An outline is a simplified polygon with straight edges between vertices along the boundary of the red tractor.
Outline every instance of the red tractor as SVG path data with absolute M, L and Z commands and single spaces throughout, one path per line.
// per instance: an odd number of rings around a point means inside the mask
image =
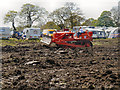
M 54 32 L 52 37 L 46 36 L 44 35 L 42 40 L 40 41 L 42 42 L 50 46 L 50 45 L 54 44 L 58 46 L 61 46 L 66 48 L 70 47 L 68 48 L 73 48 L 80 47 L 78 48 L 85 47 L 92 47 L 92 42 L 91 44 L 92 38 L 92 32 L 88 32 L 86 30 L 83 34 L 82 32 L 81 35 L 80 34 L 78 38 L 77 34 L 75 37 L 75 33 L 71 32 Z

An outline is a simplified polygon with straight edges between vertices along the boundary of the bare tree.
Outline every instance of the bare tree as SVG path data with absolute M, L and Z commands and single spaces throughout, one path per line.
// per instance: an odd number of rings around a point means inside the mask
M 68 18 L 66 8 L 64 7 L 60 7 L 62 8 L 57 9 L 50 14 L 49 17 L 50 18 L 54 21 L 53 22 L 57 23 L 56 24 L 61 26 L 61 29 L 66 26 L 63 25 L 65 24 L 65 20 Z
M 62 28 L 65 27 L 69 27 L 73 28 L 73 26 L 78 24 L 79 26 L 82 19 L 83 20 L 82 14 L 80 8 L 78 8 L 76 4 L 71 2 L 66 2 L 68 3 L 65 3 L 64 7 L 62 7 L 58 9 L 57 9 L 50 14 L 49 17 L 50 18 Z
M 120 0 L 118 3 L 118 26 L 120 29 Z
M 111 11 L 114 22 L 116 25 L 117 26 L 119 26 L 120 22 L 120 0 L 118 3 L 118 6 L 113 7 L 110 11 Z
M 83 15 L 81 10 L 80 9 L 75 3 L 71 2 L 69 2 L 65 3 L 64 7 L 65 6 L 67 10 L 66 9 L 68 17 L 68 21 L 70 22 L 71 26 L 72 29 L 75 24 L 74 23 L 75 18 L 77 21 L 78 16 L 79 18 L 78 22 L 82 20 L 79 20 L 84 18 L 81 16 Z M 82 18 L 80 18 L 80 17 L 81 17 Z
M 5 15 L 4 19 L 4 23 L 10 23 L 11 21 L 12 24 L 12 26 L 15 32 L 16 29 L 15 24 L 15 19 L 17 15 L 17 11 L 10 11 Z
M 19 23 L 23 24 L 24 22 L 24 26 L 31 27 L 32 26 L 34 22 L 40 22 L 40 20 L 44 19 L 44 18 L 47 14 L 48 13 L 45 8 L 41 8 L 38 6 L 37 6 L 30 4 L 24 4 L 22 7 L 20 14 L 20 18 L 22 18 L 21 22 Z

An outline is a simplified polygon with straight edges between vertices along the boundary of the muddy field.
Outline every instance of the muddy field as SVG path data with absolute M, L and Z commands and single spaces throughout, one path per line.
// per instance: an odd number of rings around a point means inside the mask
M 98 39 L 93 41 L 94 44 L 92 52 L 89 48 L 88 50 L 84 48 L 78 50 L 77 48 L 76 50 L 57 48 L 53 48 L 47 47 L 43 45 L 39 42 L 29 42 L 19 43 L 15 46 L 11 46 L 7 45 L 2 47 L 2 89 L 8 89 L 12 88 L 17 89 L 47 89 L 54 90 L 62 88 L 65 89 L 79 89 L 84 88 L 95 89 L 102 88 L 100 89 L 111 88 L 116 89 L 120 88 L 120 73 L 119 75 L 118 70 L 119 50 L 119 44 L 120 44 L 118 39 L 102 39 L 98 40 Z

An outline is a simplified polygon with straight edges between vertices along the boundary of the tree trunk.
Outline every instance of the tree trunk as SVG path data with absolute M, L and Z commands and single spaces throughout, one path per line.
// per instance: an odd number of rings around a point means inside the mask
M 71 25 L 71 30 L 73 27 L 73 18 L 72 14 L 70 19 Z
M 14 30 L 15 32 L 16 30 L 16 28 L 14 24 L 14 20 L 13 19 L 12 26 Z
M 29 28 L 32 26 L 32 21 L 30 13 L 31 14 L 29 11 L 28 20 L 28 22 L 29 26 L 28 24 Z

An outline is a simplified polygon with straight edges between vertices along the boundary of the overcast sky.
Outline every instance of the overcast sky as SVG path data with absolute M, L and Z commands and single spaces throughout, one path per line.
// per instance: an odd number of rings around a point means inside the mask
M 95 19 L 99 17 L 102 11 L 106 10 L 110 10 L 113 7 L 118 5 L 118 1 L 120 1 L 120 0 L 2 0 L 0 4 L 0 26 L 8 26 L 8 25 L 3 23 L 3 19 L 6 13 L 11 10 L 20 11 L 21 8 L 23 4 L 29 3 L 40 6 L 41 7 L 43 7 L 50 12 L 51 12 L 56 9 L 63 6 L 65 2 L 74 2 L 79 6 L 83 13 L 86 18 L 95 18 Z

